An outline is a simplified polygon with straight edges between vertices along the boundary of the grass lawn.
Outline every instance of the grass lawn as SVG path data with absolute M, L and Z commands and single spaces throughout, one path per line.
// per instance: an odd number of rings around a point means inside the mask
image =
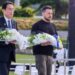
M 21 54 L 16 54 L 16 62 L 19 63 L 34 63 L 35 62 L 34 57 L 33 55 Z
M 17 75 L 13 73 L 15 72 L 10 72 L 10 74 L 8 75 Z M 25 72 L 25 75 L 29 75 L 29 72 Z
M 30 64 L 35 63 L 34 56 L 33 55 L 21 54 L 16 54 L 16 63 L 32 63 Z M 10 72 L 10 74 L 8 75 L 15 75 L 14 72 Z M 29 72 L 25 72 L 25 75 L 29 75 Z

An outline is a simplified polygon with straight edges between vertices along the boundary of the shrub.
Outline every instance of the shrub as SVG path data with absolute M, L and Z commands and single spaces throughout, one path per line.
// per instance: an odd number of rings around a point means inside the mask
M 67 30 L 68 28 L 68 21 L 66 20 L 57 20 L 53 22 L 56 26 L 57 30 Z
M 26 19 L 25 18 L 23 19 L 16 19 L 18 25 L 18 29 L 24 29 L 22 30 L 27 29 L 25 30 L 30 29 L 31 29 L 32 25 L 34 22 L 35 21 L 31 18 L 30 20 L 30 18 Z
M 14 15 L 16 17 L 30 17 L 34 16 L 34 9 L 30 8 L 31 7 L 23 8 L 20 7 L 16 8 Z
M 39 20 L 40 19 L 31 18 L 27 18 L 21 19 L 23 18 L 19 19 L 16 19 L 18 23 L 18 29 L 31 29 L 33 24 Z M 63 21 L 65 20 L 54 20 L 53 22 L 56 26 L 57 30 L 67 30 L 68 28 L 68 21 L 67 20 Z
M 23 12 L 21 7 L 16 7 L 14 14 L 15 17 L 21 17 Z

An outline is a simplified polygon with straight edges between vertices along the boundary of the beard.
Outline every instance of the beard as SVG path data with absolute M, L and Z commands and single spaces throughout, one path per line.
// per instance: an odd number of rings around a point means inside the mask
M 48 18 L 44 17 L 45 21 L 50 22 L 51 18 L 50 17 Z

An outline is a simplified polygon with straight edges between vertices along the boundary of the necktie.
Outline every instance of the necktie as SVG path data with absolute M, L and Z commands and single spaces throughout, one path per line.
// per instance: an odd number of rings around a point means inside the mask
M 9 19 L 8 21 L 8 28 L 12 28 L 11 25 L 11 21 Z

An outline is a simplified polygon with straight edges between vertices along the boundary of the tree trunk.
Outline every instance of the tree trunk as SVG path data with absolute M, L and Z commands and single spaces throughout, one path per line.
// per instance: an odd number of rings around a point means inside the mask
M 60 17 L 61 19 L 61 15 L 62 5 L 61 0 L 55 0 L 56 5 L 55 3 L 56 7 L 55 5 L 56 8 L 55 9 L 55 18 L 59 19 Z

